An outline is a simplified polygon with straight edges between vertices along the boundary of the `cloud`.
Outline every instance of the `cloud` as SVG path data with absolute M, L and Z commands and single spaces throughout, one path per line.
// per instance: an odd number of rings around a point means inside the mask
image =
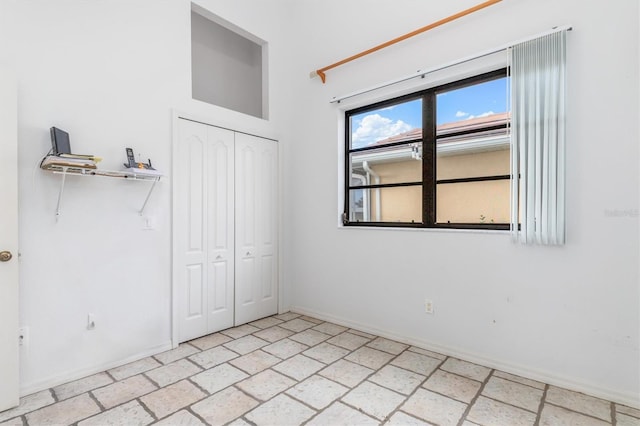
M 469 115 L 469 113 L 461 111 L 457 111 L 455 115 L 458 118 L 465 117 Z
M 411 130 L 414 127 L 400 120 L 395 121 L 377 114 L 372 114 L 363 117 L 359 122 L 357 128 L 352 134 L 352 147 L 361 147 L 366 146 L 383 139 Z
M 477 115 L 469 115 L 467 118 L 467 119 L 478 118 L 486 117 L 492 115 L 496 113 L 492 111 L 488 111 Z

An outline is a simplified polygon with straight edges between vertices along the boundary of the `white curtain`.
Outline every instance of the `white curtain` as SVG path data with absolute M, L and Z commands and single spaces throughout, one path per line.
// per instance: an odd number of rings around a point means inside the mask
M 511 216 L 511 230 L 514 240 L 527 244 L 557 245 L 565 243 L 565 104 L 566 44 L 567 32 L 564 30 L 513 46 L 510 50 L 511 90 L 512 185 Z

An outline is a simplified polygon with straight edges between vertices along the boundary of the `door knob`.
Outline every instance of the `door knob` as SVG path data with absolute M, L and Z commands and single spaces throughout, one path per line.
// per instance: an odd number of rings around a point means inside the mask
M 0 251 L 0 262 L 5 262 L 9 261 L 12 257 L 12 253 L 9 251 Z

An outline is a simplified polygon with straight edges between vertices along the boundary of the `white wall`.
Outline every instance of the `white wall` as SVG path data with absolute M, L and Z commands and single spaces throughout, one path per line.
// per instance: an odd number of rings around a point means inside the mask
M 0 3 L 0 61 L 17 71 L 19 92 L 20 295 L 20 324 L 30 328 L 29 343 L 21 348 L 21 392 L 25 394 L 167 349 L 171 344 L 171 274 L 170 207 L 172 108 L 245 132 L 277 137 L 273 118 L 270 122 L 191 100 L 190 43 L 190 2 L 185 0 L 34 1 Z M 143 230 L 144 220 L 138 213 L 150 184 L 113 179 L 68 177 L 59 223 L 53 219 L 61 177 L 38 170 L 38 163 L 50 148 L 49 129 L 53 125 L 69 131 L 73 152 L 94 154 L 104 157 L 101 168 L 119 170 L 125 158 L 124 147 L 131 147 L 167 174 L 151 197 L 146 214 L 152 221 L 156 230 Z M 259 16 L 246 15 L 237 24 L 273 44 L 272 53 L 276 60 L 283 50 L 276 35 L 280 28 L 269 29 L 261 20 L 272 21 L 278 11 L 262 10 Z M 96 330 L 86 330 L 88 312 L 96 316 Z M 274 107 L 273 116 L 283 115 Z M 232 23 L 237 18 L 231 15 L 226 18 Z
M 170 170 L 170 106 L 190 90 L 184 49 L 188 42 L 189 9 L 174 2 L 41 2 L 2 2 L 0 38 L 11 41 L 0 46 L 0 59 L 17 69 L 19 90 L 20 268 L 20 324 L 30 328 L 29 344 L 21 348 L 21 387 L 25 393 L 117 362 L 170 347 L 170 291 L 169 185 L 162 181 L 149 202 L 147 213 L 155 223 L 155 231 L 142 231 L 143 222 L 138 213 L 150 184 L 113 179 L 68 177 L 58 224 L 54 215 L 61 176 L 40 172 L 37 164 L 50 148 L 49 127 L 54 125 L 69 132 L 73 152 L 102 155 L 101 168 L 121 170 L 125 147 L 132 147 L 161 170 Z M 96 315 L 96 330 L 86 330 L 88 312 Z M 155 13 L 149 17 L 149 4 L 154 3 Z
M 472 0 L 450 2 L 329 0 L 322 2 L 297 2 L 292 13 L 297 16 L 292 49 L 297 54 L 291 81 L 298 98 L 284 132 L 291 142 L 286 187 L 289 234 L 286 276 L 293 287 L 293 308 L 525 375 L 635 405 L 640 405 L 638 255 L 638 1 L 605 2 L 509 0 L 327 73 L 327 85 L 307 77 L 309 72 L 478 3 Z M 341 95 L 550 29 L 563 23 L 575 26 L 569 37 L 569 88 L 567 168 L 567 245 L 563 247 L 525 247 L 512 244 L 505 233 L 446 232 L 337 228 L 339 107 L 327 103 L 334 96 Z M 435 315 L 424 314 L 424 298 L 434 300 Z

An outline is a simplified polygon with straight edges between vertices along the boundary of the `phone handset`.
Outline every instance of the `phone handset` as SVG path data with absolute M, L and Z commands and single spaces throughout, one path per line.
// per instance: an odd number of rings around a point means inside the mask
M 133 151 L 131 148 L 126 148 L 126 152 L 128 164 L 124 163 L 125 167 L 131 168 L 135 168 L 136 166 L 136 164 Z

